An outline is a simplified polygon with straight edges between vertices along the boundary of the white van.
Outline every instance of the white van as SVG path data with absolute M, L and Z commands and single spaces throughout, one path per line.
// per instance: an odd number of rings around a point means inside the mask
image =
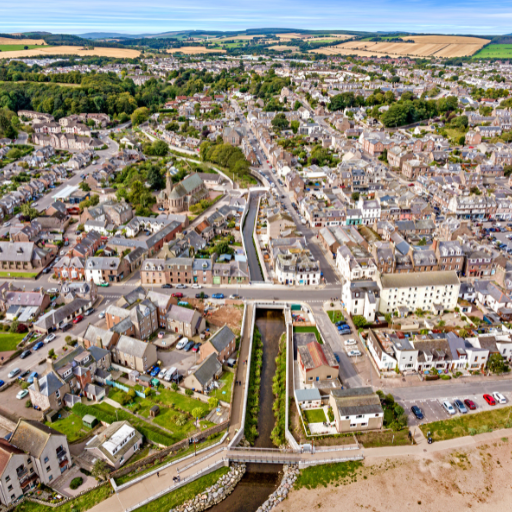
M 171 367 L 167 372 L 164 379 L 165 381 L 170 382 L 172 378 L 175 374 L 177 372 L 177 368 L 175 367 Z
M 189 341 L 187 337 L 183 338 L 177 343 L 176 348 L 176 349 L 180 350 L 184 348 L 188 342 Z

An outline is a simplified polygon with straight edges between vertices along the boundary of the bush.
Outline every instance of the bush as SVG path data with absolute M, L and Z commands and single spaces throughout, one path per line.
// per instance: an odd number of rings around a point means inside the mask
M 186 395 L 191 396 L 193 395 L 193 391 L 190 389 L 186 389 L 185 392 Z
M 173 382 L 171 386 L 171 389 L 176 392 L 178 391 L 179 387 L 177 383 L 175 382 Z
M 31 400 L 27 400 L 25 403 L 25 407 L 27 408 L 31 408 L 32 407 L 32 403 Z
M 72 480 L 70 484 L 70 489 L 74 490 L 81 486 L 83 483 L 83 478 L 81 477 L 77 477 L 73 479 Z

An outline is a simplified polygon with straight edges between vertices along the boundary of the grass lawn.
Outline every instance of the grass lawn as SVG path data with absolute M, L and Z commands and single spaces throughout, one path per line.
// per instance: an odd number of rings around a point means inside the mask
M 112 489 L 110 485 L 106 484 L 83 495 L 75 499 L 69 501 L 57 508 L 51 507 L 28 501 L 22 503 L 15 508 L 13 512 L 51 512 L 57 510 L 60 512 L 86 512 L 102 501 L 108 498 L 111 494 Z
M 230 470 L 226 467 L 223 467 L 203 477 L 177 490 L 167 494 L 158 499 L 153 501 L 142 507 L 135 509 L 139 512 L 166 512 L 204 492 L 209 487 L 213 485 Z
M 333 311 L 328 311 L 327 313 L 333 324 L 339 321 L 345 321 L 345 319 L 341 311 L 339 310 L 331 310 Z
M 0 278 L 25 278 L 29 279 L 37 277 L 40 274 L 36 272 L 29 273 L 31 272 L 8 272 L 2 271 L 4 272 L 0 272 Z
M 474 59 L 479 58 L 508 58 L 512 57 L 512 44 L 492 44 L 483 48 L 474 55 L 473 56 Z
M 512 427 L 512 407 L 504 407 L 478 413 L 461 415 L 447 420 L 434 422 L 419 426 L 426 437 L 428 431 L 430 431 L 434 440 L 445 440 L 464 436 L 493 431 L 494 430 Z
M 35 49 L 40 48 L 43 46 L 41 45 L 32 45 L 15 44 L 11 45 L 0 45 L 0 51 L 4 52 L 15 51 L 22 51 L 26 49 Z M 49 48 L 49 46 L 44 46 L 44 48 Z
M 157 468 L 175 460 L 180 459 L 194 452 L 194 446 L 192 445 L 174 454 L 166 456 L 163 460 L 144 469 L 138 472 L 132 472 L 116 479 L 116 484 L 119 486 L 133 479 L 152 471 Z M 210 446 L 220 441 L 221 437 L 224 435 L 224 431 L 211 436 L 203 442 L 197 445 L 197 450 L 201 450 Z M 130 463 L 135 462 L 135 458 L 130 459 Z
M 234 379 L 234 373 L 226 371 L 221 377 L 218 381 L 224 382 L 224 386 L 220 389 L 217 389 L 208 396 L 214 397 L 225 402 L 230 403 L 231 401 L 231 395 L 232 383 Z
M 0 333 L 0 352 L 5 351 L 14 351 L 19 343 L 23 339 L 26 334 L 22 333 L 21 334 L 15 333 Z
M 46 425 L 66 435 L 69 442 L 73 442 L 78 440 L 88 434 L 82 430 L 84 426 L 81 417 L 77 415 L 72 413 L 68 417 L 60 419 L 52 423 L 47 421 Z
M 442 129 L 446 131 L 446 132 L 448 136 L 454 143 L 459 144 L 459 139 L 463 136 L 465 136 L 465 132 L 452 128 L 447 127 Z
M 303 488 L 310 489 L 314 489 L 321 485 L 325 487 L 331 484 L 346 484 L 356 480 L 358 471 L 364 465 L 359 461 L 348 461 L 350 462 L 328 464 L 310 467 L 302 470 L 299 474 L 294 486 L 296 490 Z
M 159 395 L 151 399 L 157 402 L 161 402 L 165 405 L 169 405 L 174 404 L 178 408 L 185 411 L 190 412 L 196 407 L 200 407 L 208 409 L 208 404 L 200 400 L 189 397 L 186 395 L 166 389 L 160 391 Z
M 391 431 L 377 432 L 371 432 L 356 434 L 357 439 L 359 443 L 362 443 L 365 448 L 389 446 L 402 446 L 412 444 L 408 437 L 408 429 L 404 429 L 396 432 Z
M 313 409 L 309 410 L 305 410 L 305 415 L 308 423 L 321 423 L 327 421 L 324 410 L 322 409 Z
M 303 327 L 295 327 L 294 326 L 293 331 L 299 333 L 307 332 L 311 332 L 315 333 L 317 340 L 320 344 L 324 344 L 318 330 L 315 326 L 305 326 Z

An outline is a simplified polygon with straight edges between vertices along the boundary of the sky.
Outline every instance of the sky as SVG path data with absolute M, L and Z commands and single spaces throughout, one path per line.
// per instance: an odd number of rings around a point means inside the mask
M 25 0 L 17 2 L 0 1 L 0 32 L 6 33 L 34 31 L 75 34 L 90 32 L 115 32 L 131 34 L 152 33 L 189 29 L 210 30 L 241 30 L 249 28 L 296 28 L 322 30 L 364 30 L 371 31 L 400 30 L 420 33 L 469 34 L 507 34 L 512 32 L 512 0 L 486 2 L 471 0 L 367 0 L 361 1 L 333 0 L 105 0 Z

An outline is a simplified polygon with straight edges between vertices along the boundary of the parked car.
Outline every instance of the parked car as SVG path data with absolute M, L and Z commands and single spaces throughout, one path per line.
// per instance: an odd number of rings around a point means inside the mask
M 107 282 L 102 282 L 98 284 L 98 286 L 103 287 L 109 287 L 109 283 Z
M 340 363 L 340 358 L 338 354 L 334 354 L 335 358 L 338 363 Z
M 450 402 L 446 400 L 442 402 L 443 409 L 444 408 L 450 415 L 454 415 L 456 412 L 454 408 Z
M 183 293 L 179 292 L 175 292 L 174 294 L 173 292 L 171 296 L 177 298 L 183 298 Z
M 51 272 L 53 268 L 52 266 L 49 266 L 47 267 L 43 270 L 44 275 L 45 274 L 47 274 Z
M 72 324 L 70 323 L 63 323 L 65 324 L 61 325 L 61 329 L 64 333 L 65 332 L 70 329 L 72 328 Z
M 30 376 L 31 370 L 23 370 L 18 376 L 18 380 L 24 380 L 29 374 Z
M 36 351 L 38 350 L 44 346 L 44 343 L 41 341 L 40 341 L 34 345 L 33 350 Z
M 351 330 L 350 329 L 346 329 L 344 330 L 340 330 L 338 331 L 340 335 L 349 335 L 351 334 Z
M 186 289 L 187 287 L 187 285 L 180 283 L 181 284 L 177 284 L 176 287 L 178 289 Z
M 184 348 L 189 342 L 188 338 L 183 338 L 177 343 L 176 348 L 176 349 L 180 350 Z
M 473 401 L 469 399 L 465 399 L 464 402 L 464 403 L 469 410 L 476 410 L 476 405 Z
M 492 395 L 496 402 L 503 404 L 507 403 L 507 401 L 504 395 L 499 392 L 493 392 L 493 394 Z
M 233 300 L 237 300 L 241 299 L 241 296 L 236 294 L 231 294 L 229 298 Z
M 457 399 L 454 402 L 454 404 L 458 410 L 461 414 L 465 414 L 469 411 L 467 409 L 461 400 Z
M 192 347 L 192 351 L 195 352 L 199 352 L 201 347 L 201 343 L 197 343 Z
M 84 317 L 81 315 L 79 315 L 73 319 L 73 323 L 76 324 L 83 320 Z
M 205 299 L 209 298 L 209 295 L 203 292 L 199 293 L 198 292 L 195 296 L 196 299 Z
M 26 381 L 28 382 L 26 383 L 32 384 L 34 381 L 34 379 L 38 378 L 38 372 L 34 371 L 32 372 L 31 372 Z
M 0 380 L 0 388 L 6 383 L 2 380 Z
M 186 352 L 190 351 L 193 347 L 195 345 L 194 341 L 189 341 L 186 345 L 183 350 Z
M 99 318 L 101 319 L 105 318 L 105 311 L 101 311 L 99 314 Z
M 89 309 L 85 311 L 84 315 L 87 316 L 88 316 L 94 313 L 95 309 L 91 307 L 90 309 L 89 307 Z
M 15 377 L 17 375 L 21 372 L 20 368 L 15 368 L 9 372 L 8 377 L 11 378 Z
M 486 402 L 490 405 L 492 406 L 496 405 L 496 401 L 495 400 L 492 396 L 488 394 L 484 394 L 483 397 Z
M 31 350 L 29 348 L 28 350 L 24 350 L 21 354 L 20 357 L 21 359 L 25 359 L 27 357 L 31 354 Z
M 157 367 L 154 367 L 150 374 L 151 376 L 155 377 L 160 373 L 160 369 L 157 365 Z
M 176 367 L 171 367 L 166 373 L 165 377 L 164 378 L 165 381 L 170 382 L 177 370 Z
M 26 389 L 19 391 L 16 396 L 16 398 L 21 400 L 22 399 L 26 397 L 29 393 L 30 392 Z
M 193 285 L 192 283 L 192 288 L 196 289 L 200 289 L 203 287 L 199 284 L 195 283 Z
M 351 350 L 347 352 L 347 355 L 350 357 L 357 357 L 362 355 L 362 353 L 358 350 Z
M 422 411 L 419 406 L 415 405 L 414 404 L 411 408 L 411 410 L 415 417 L 419 420 L 425 419 Z
M 170 284 L 165 284 L 160 287 L 163 289 L 168 289 L 172 288 L 172 285 Z
M 348 339 L 344 341 L 344 344 L 349 346 L 352 345 L 356 345 L 357 343 L 358 342 L 354 339 Z
M 212 294 L 212 298 L 215 299 L 224 299 L 224 294 L 220 293 L 214 293 L 216 294 Z
M 167 370 L 165 369 L 166 368 L 162 369 L 158 375 L 159 380 L 160 379 L 164 379 L 166 375 Z

